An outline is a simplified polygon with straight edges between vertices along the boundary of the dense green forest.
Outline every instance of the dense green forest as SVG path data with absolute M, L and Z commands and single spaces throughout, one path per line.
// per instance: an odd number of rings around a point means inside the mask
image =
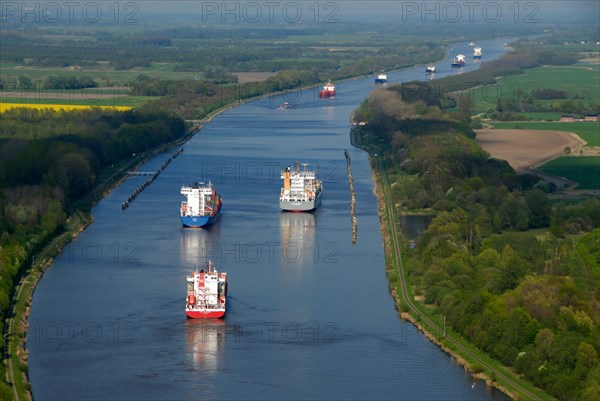
M 600 367 L 598 356 L 600 349 L 600 254 L 598 244 L 600 236 L 600 200 L 593 198 L 576 203 L 551 203 L 544 191 L 548 187 L 536 176 L 518 176 L 505 161 L 490 158 L 474 140 L 475 134 L 467 123 L 469 117 L 460 110 L 450 115 L 437 105 L 428 105 L 421 99 L 403 100 L 401 89 L 393 88 L 374 91 L 355 113 L 355 118 L 369 122 L 355 133 L 364 148 L 376 151 L 383 160 L 398 211 L 426 209 L 436 216 L 407 257 L 408 278 L 414 294 L 446 319 L 447 324 L 489 355 L 522 374 L 533 383 L 563 401 L 592 401 L 600 398 Z
M 98 109 L 93 109 L 67 112 L 61 111 L 25 109 L 13 109 L 0 114 L 0 314 L 3 328 L 13 289 L 23 269 L 27 267 L 35 253 L 57 234 L 64 230 L 68 215 L 76 202 L 92 190 L 103 170 L 123 160 L 134 159 L 131 155 L 142 153 L 158 145 L 172 141 L 185 135 L 186 126 L 183 120 L 173 114 L 158 110 L 134 110 L 123 112 Z

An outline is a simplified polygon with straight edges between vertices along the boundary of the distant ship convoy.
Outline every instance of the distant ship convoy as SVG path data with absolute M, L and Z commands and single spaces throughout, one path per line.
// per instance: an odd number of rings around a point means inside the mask
M 194 272 L 186 277 L 187 289 L 185 311 L 188 318 L 218 319 L 225 316 L 227 300 L 227 273 L 218 271 L 209 260 L 202 270 Z M 280 177 L 283 181 L 283 186 L 280 190 L 279 204 L 281 211 L 302 212 L 311 212 L 320 206 L 324 190 L 322 181 L 318 179 L 315 169 L 310 167 L 307 163 L 297 162 L 283 169 Z M 223 200 L 209 180 L 208 184 L 200 182 L 182 186 L 180 193 L 185 196 L 187 200 L 181 202 L 180 211 L 180 216 L 183 226 L 195 228 L 207 227 L 215 223 L 220 216 Z M 322 98 L 328 98 L 336 95 L 336 87 L 329 79 L 323 86 L 318 96 Z M 464 54 L 458 54 L 451 61 L 451 67 L 462 67 L 466 64 Z M 383 71 L 375 77 L 375 83 L 382 84 L 387 82 L 387 76 Z M 473 59 L 481 59 L 481 47 L 476 46 L 473 50 Z M 424 72 L 429 75 L 435 73 L 436 68 L 434 64 L 429 63 Z M 286 100 L 278 109 L 286 109 L 291 107 Z M 468 44 L 474 46 L 473 41 Z

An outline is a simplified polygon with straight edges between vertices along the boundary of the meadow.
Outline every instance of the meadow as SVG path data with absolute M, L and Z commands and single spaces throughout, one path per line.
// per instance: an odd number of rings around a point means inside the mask
M 506 77 L 502 77 L 497 80 L 496 85 L 479 87 L 472 90 L 471 94 L 475 102 L 474 114 L 484 113 L 495 109 L 497 100 L 501 97 L 514 100 L 523 100 L 540 89 L 552 89 L 564 91 L 571 98 L 581 99 L 587 102 L 592 101 L 600 104 L 600 64 L 578 64 L 569 66 L 544 66 L 527 69 L 524 75 Z M 560 113 L 551 113 L 544 116 L 544 119 L 560 119 Z M 559 100 L 538 100 L 539 104 L 548 106 Z M 537 119 L 535 113 L 523 113 L 533 119 Z
M 600 189 L 600 157 L 596 156 L 586 156 L 582 157 L 561 157 L 553 160 L 538 168 L 549 174 L 566 178 L 580 183 L 579 189 Z

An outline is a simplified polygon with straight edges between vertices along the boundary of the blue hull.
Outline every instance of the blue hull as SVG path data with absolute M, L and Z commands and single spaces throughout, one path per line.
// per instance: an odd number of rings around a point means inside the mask
M 210 226 L 218 220 L 220 213 L 218 213 L 214 216 L 189 216 L 181 217 L 182 224 L 186 227 L 197 228 L 201 227 Z

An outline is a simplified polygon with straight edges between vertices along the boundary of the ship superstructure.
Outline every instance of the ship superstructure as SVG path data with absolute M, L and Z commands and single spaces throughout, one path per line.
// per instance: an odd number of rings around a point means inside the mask
M 320 205 L 323 192 L 323 188 L 322 181 L 317 179 L 314 169 L 309 169 L 308 164 L 301 164 L 297 161 L 294 166 L 289 166 L 281 172 L 281 178 L 285 182 L 280 192 L 280 208 L 289 211 L 309 211 L 315 209 Z

